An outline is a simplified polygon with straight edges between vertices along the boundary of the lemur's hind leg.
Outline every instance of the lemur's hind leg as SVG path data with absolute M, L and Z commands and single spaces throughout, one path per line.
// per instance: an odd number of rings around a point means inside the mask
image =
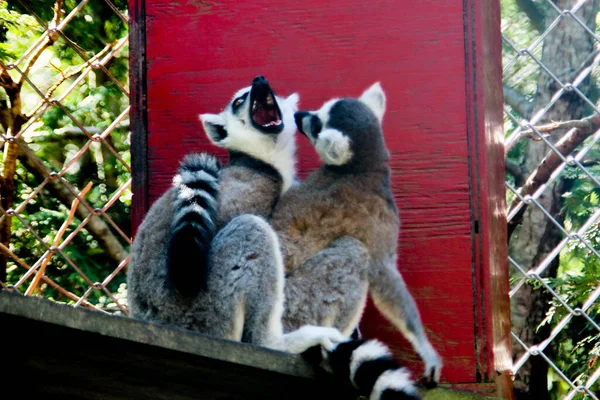
M 360 320 L 365 305 L 368 288 L 367 271 L 370 261 L 370 256 L 365 246 L 359 240 L 349 237 L 343 237 L 334 241 L 326 248 L 316 254 L 294 270 L 286 277 L 285 290 L 285 307 L 283 321 L 286 332 L 307 324 L 314 324 L 322 326 L 332 326 L 342 331 L 345 335 L 350 336 Z
M 284 335 L 281 322 L 283 309 L 283 288 L 284 284 L 283 263 L 277 236 L 271 227 L 263 219 L 253 215 L 243 215 L 233 219 L 215 238 L 211 252 L 208 287 L 210 292 L 209 300 L 214 302 L 215 318 L 215 325 L 219 325 L 226 330 L 210 333 L 235 340 L 294 353 L 302 352 L 312 346 L 322 344 L 328 349 L 346 338 L 336 329 L 309 326 L 305 326 L 298 330 Z M 224 324 L 223 320 L 232 321 Z

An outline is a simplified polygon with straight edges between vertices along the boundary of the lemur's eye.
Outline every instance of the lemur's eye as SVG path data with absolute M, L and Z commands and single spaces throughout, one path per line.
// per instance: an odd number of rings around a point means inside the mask
M 232 109 L 234 113 L 237 113 L 239 108 L 245 101 L 248 95 L 248 93 L 246 93 L 244 94 L 233 101 L 232 105 Z

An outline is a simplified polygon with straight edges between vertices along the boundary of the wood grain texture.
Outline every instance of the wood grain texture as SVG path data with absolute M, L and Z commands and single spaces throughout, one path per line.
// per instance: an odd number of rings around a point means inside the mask
M 380 81 L 388 97 L 388 110 L 384 118 L 384 133 L 392 156 L 393 190 L 400 212 L 399 267 L 419 305 L 428 333 L 444 359 L 443 381 L 454 383 L 473 383 L 493 380 L 492 326 L 494 299 L 482 293 L 491 293 L 492 267 L 505 268 L 506 252 L 488 240 L 490 228 L 499 228 L 502 216 L 496 215 L 503 200 L 496 196 L 504 189 L 499 179 L 491 180 L 500 169 L 496 155 L 485 158 L 486 142 L 498 148 L 498 127 L 496 117 L 486 119 L 487 110 L 499 105 L 492 101 L 493 89 L 486 89 L 485 101 L 479 98 L 483 87 L 483 45 L 488 38 L 483 35 L 481 6 L 469 17 L 474 1 L 452 2 L 429 0 L 409 3 L 384 0 L 365 2 L 336 0 L 327 2 L 308 0 L 303 2 L 269 1 L 236 2 L 151 0 L 146 3 L 148 156 L 147 183 L 148 204 L 157 199 L 167 188 L 180 159 L 188 152 L 206 150 L 224 155 L 206 142 L 197 115 L 203 112 L 219 112 L 236 90 L 249 84 L 254 75 L 264 74 L 278 93 L 286 95 L 296 91 L 301 94 L 300 108 L 314 109 L 333 96 L 357 96 L 374 81 Z M 369 306 L 360 329 L 367 336 L 377 336 L 394 346 L 396 354 L 420 374 L 421 368 L 407 342 Z M 299 171 L 303 177 L 317 165 L 317 159 L 306 139 L 299 137 Z M 495 85 L 500 84 L 500 76 L 491 71 L 489 79 Z M 500 9 L 496 0 L 485 6 Z M 487 123 L 494 129 L 484 129 Z
M 146 0 L 129 0 L 129 6 L 130 22 L 129 26 L 130 34 L 130 55 L 129 59 L 130 73 L 130 119 L 132 123 L 130 140 L 132 149 L 131 156 L 132 172 L 132 191 L 133 195 L 132 206 L 132 213 L 133 235 L 135 230 L 142 221 L 146 211 L 149 207 L 148 200 L 147 180 L 148 164 L 147 137 L 147 77 L 146 70 L 147 66 L 146 59 Z
M 477 147 L 474 167 L 478 173 L 479 189 L 477 193 L 481 220 L 479 233 L 481 248 L 481 260 L 478 270 L 481 278 L 478 293 L 481 298 L 480 324 L 485 347 L 482 352 L 482 367 L 483 379 L 487 381 L 495 380 L 497 385 L 497 396 L 503 399 L 513 399 L 513 393 L 511 372 L 512 368 L 511 335 L 507 237 L 506 201 L 504 184 L 505 176 L 505 157 L 503 123 L 503 89 L 501 84 L 502 70 L 501 59 L 502 49 L 500 27 L 500 10 L 499 1 L 493 1 L 493 7 L 484 7 L 480 1 L 469 0 L 468 13 L 471 17 L 471 23 L 467 24 L 474 36 L 473 57 L 473 90 L 469 93 L 473 96 L 471 102 L 476 110 L 473 114 L 476 129 L 471 132 Z
M 58 304 L 41 298 L 28 297 L 0 291 L 0 324 L 3 328 L 3 339 L 14 344 L 5 348 L 3 354 L 4 360 L 10 360 L 10 367 L 3 372 L 3 395 L 13 398 L 23 397 L 24 392 L 30 397 L 70 399 L 257 399 L 357 399 L 356 393 L 349 387 L 320 374 L 299 356 L 283 353 L 235 342 L 219 340 L 190 332 Z M 21 385 L 27 379 L 26 387 Z
M 307 364 L 301 357 L 234 342 L 218 340 L 194 333 L 59 304 L 41 298 L 27 297 L 0 290 L 0 323 L 3 328 L 3 339 L 15 345 L 4 348 L 3 357 L 11 362 L 3 373 L 2 395 L 12 398 L 21 398 L 25 392 L 31 397 L 70 399 L 170 399 L 302 399 L 355 399 L 360 398 L 346 382 L 340 382 Z M 483 397 L 472 395 L 472 387 L 457 387 L 458 391 L 440 387 L 435 389 L 422 391 L 423 399 L 478 399 Z M 28 380 L 27 387 L 21 386 L 25 376 Z

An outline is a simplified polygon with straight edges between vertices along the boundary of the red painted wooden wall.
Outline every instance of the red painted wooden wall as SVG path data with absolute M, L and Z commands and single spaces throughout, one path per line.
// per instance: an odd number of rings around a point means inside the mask
M 499 0 L 479 1 L 316 0 L 291 1 L 131 0 L 134 203 L 135 224 L 139 223 L 149 205 L 168 187 L 181 156 L 190 151 L 217 151 L 206 142 L 197 114 L 220 111 L 236 90 L 249 84 L 254 75 L 264 74 L 279 94 L 301 93 L 300 108 L 314 109 L 333 96 L 357 96 L 374 81 L 380 81 L 388 97 L 388 109 L 384 119 L 384 133 L 392 155 L 393 189 L 403 222 L 399 244 L 399 267 L 419 305 L 427 331 L 444 359 L 443 381 L 455 384 L 478 385 L 479 390 L 495 387 L 494 378 L 504 385 L 508 382 L 506 372 L 510 367 L 506 237 L 504 210 L 501 70 Z M 410 363 L 416 359 L 409 345 L 370 306 L 361 325 L 365 336 L 378 336 L 394 346 L 398 356 Z M 305 138 L 298 137 L 301 176 L 316 167 L 317 158 Z M 411 365 L 420 373 L 420 363 Z

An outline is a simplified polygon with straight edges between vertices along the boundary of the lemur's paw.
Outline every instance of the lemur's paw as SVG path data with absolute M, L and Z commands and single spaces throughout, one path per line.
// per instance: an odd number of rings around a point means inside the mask
M 293 339 L 290 346 L 286 350 L 293 353 L 301 353 L 314 346 L 320 346 L 326 350 L 332 350 L 340 343 L 348 340 L 340 331 L 334 328 L 306 325 L 293 332 L 288 334 L 288 338 Z
M 314 345 L 320 344 L 324 349 L 329 351 L 332 350 L 340 343 L 349 340 L 340 331 L 334 328 L 327 327 L 309 326 L 304 328 L 306 328 L 310 335 L 312 334 L 315 341 Z
M 432 388 L 436 387 L 439 382 L 441 373 L 442 365 L 441 359 L 437 353 L 432 349 L 431 353 L 424 357 L 425 369 L 421 383 L 424 387 L 428 388 Z
M 428 389 L 436 388 L 438 384 L 438 380 L 435 379 L 436 370 L 434 369 L 428 373 L 426 372 L 422 378 L 420 384 L 424 387 Z

